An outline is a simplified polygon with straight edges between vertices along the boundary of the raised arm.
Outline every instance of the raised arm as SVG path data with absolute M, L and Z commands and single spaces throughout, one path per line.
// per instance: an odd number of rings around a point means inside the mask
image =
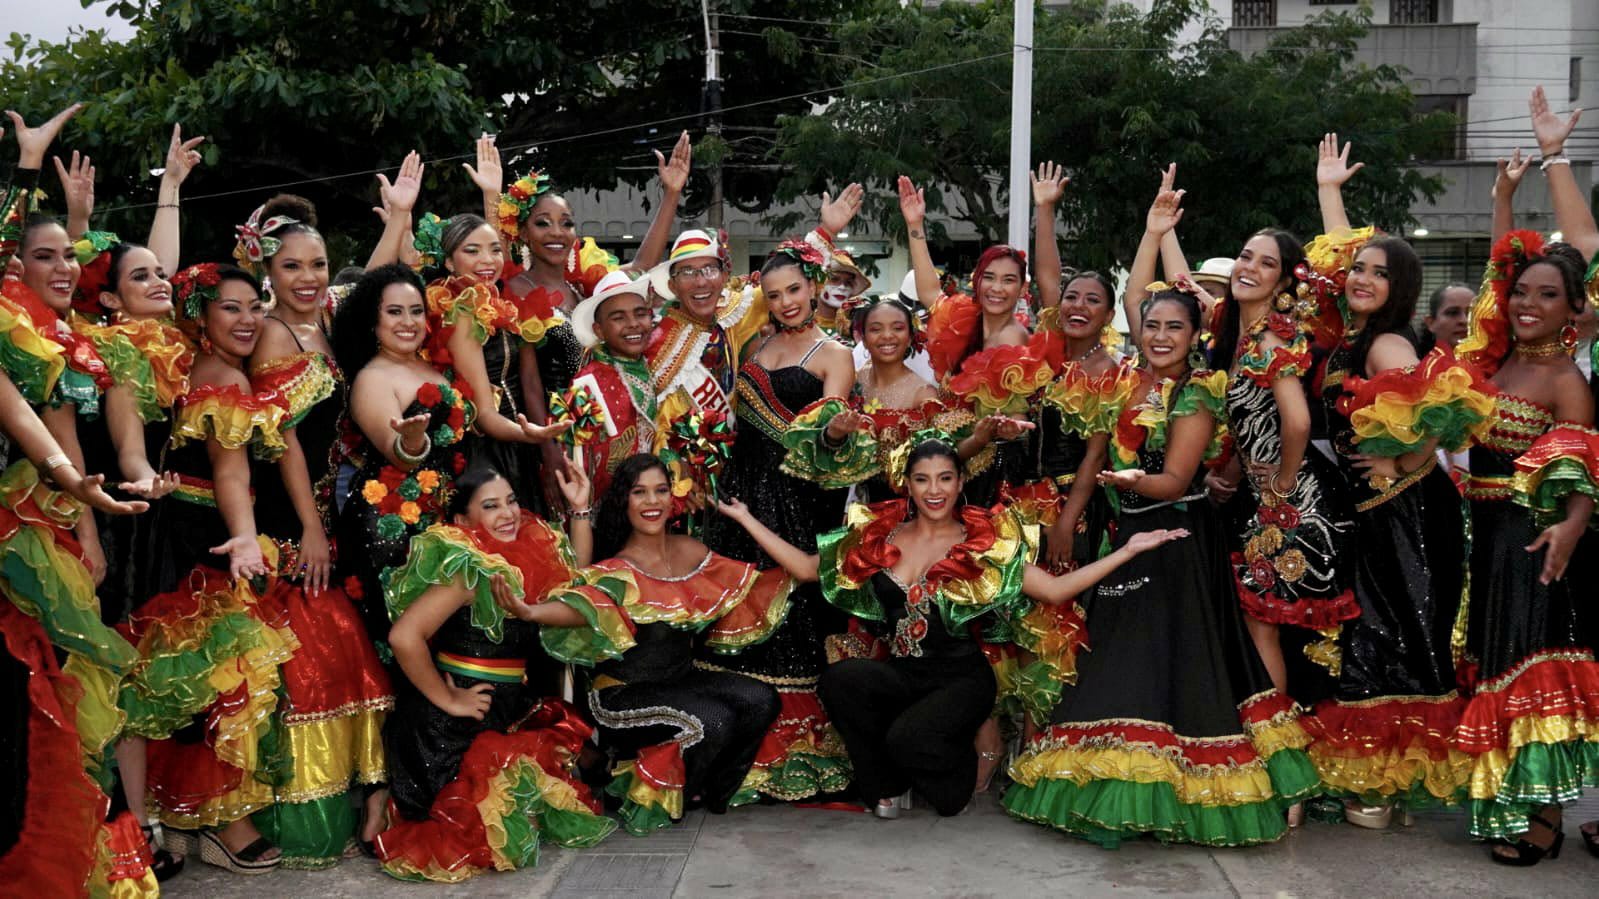
M 668 160 L 659 150 L 653 151 L 658 163 L 658 177 L 662 186 L 662 196 L 654 216 L 635 256 L 623 269 L 636 273 L 645 273 L 660 261 L 670 241 L 682 195 L 691 170 L 692 146 L 688 133 L 684 131 L 680 135 Z
M 908 248 L 915 276 L 917 298 L 922 305 L 930 310 L 935 306 L 942 294 L 940 281 L 929 250 L 925 228 L 926 205 L 924 191 L 915 187 L 907 176 L 899 176 L 897 184 L 901 211 L 907 230 Z
M 1531 162 L 1531 156 L 1523 157 L 1519 148 L 1514 150 L 1510 159 L 1501 158 L 1497 160 L 1496 174 L 1492 189 L 1492 241 L 1496 242 L 1514 227 L 1514 215 L 1513 196 Z
M 175 124 L 169 143 L 158 193 L 157 208 L 146 245 L 156 256 L 164 272 L 171 274 L 179 270 L 180 256 L 180 187 L 202 158 L 197 148 L 206 138 L 202 136 L 183 140 L 180 124 Z
M 1085 566 L 1058 576 L 1052 576 L 1037 566 L 1029 564 L 1025 570 L 1022 588 L 1026 595 L 1050 605 L 1062 603 L 1092 587 L 1136 556 L 1160 545 L 1188 536 L 1188 531 L 1181 529 L 1147 531 L 1136 534 L 1123 545 L 1105 556 Z
M 89 230 L 94 203 L 93 189 L 95 177 L 95 170 L 90 158 L 73 150 L 69 164 L 64 165 L 59 155 L 52 158 L 61 184 L 67 212 L 67 231 L 70 240 L 76 241 Z
M 17 112 L 7 110 L 18 146 L 18 160 L 16 170 L 11 181 L 5 188 L 0 206 L 0 273 L 3 271 L 18 248 L 16 244 L 20 241 L 21 223 L 26 220 L 29 203 L 37 186 L 44 154 L 66 122 L 82 108 L 82 104 L 74 104 L 39 126 L 31 129 Z
M 1173 190 L 1176 168 L 1174 162 L 1164 170 L 1157 195 L 1146 215 L 1146 229 L 1135 255 L 1123 301 L 1129 334 L 1137 335 L 1141 326 L 1141 306 L 1148 294 L 1147 286 L 1156 280 L 1156 268 L 1165 236 L 1172 232 L 1182 217 L 1181 202 L 1185 191 Z
M 805 553 L 786 541 L 755 518 L 744 503 L 736 499 L 716 502 L 718 510 L 743 528 L 761 548 L 798 582 L 816 582 L 819 577 L 819 556 Z
M 1565 143 L 1579 121 L 1582 109 L 1575 109 L 1564 122 L 1551 112 L 1543 86 L 1534 89 L 1529 103 L 1533 127 L 1543 159 L 1541 166 L 1547 177 L 1557 226 L 1563 233 L 1564 240 L 1589 257 L 1599 251 L 1599 230 L 1588 202 L 1577 184 L 1565 153 Z
M 1055 231 L 1056 210 L 1069 180 L 1064 174 L 1061 166 L 1051 161 L 1039 164 L 1036 172 L 1030 173 L 1035 211 L 1035 226 L 1033 267 L 1038 289 L 1038 305 L 1040 309 L 1058 306 L 1060 302 L 1062 266 Z
M 503 188 L 503 167 L 495 136 L 483 131 L 475 143 L 476 167 L 469 163 L 462 163 L 463 168 L 481 192 L 484 220 L 490 223 L 497 223 L 499 202 Z
M 381 172 L 378 176 L 381 206 L 373 208 L 385 222 L 385 228 L 366 264 L 366 269 L 370 271 L 383 265 L 405 260 L 405 248 L 412 240 L 412 212 L 418 197 L 425 168 L 418 153 L 413 150 L 405 158 L 392 183 Z
M 1364 163 L 1347 164 L 1352 143 L 1345 142 L 1340 151 L 1337 133 L 1326 133 L 1319 145 L 1316 175 L 1318 203 L 1321 214 L 1324 234 L 1350 227 L 1341 192 L 1343 184 L 1363 167 Z

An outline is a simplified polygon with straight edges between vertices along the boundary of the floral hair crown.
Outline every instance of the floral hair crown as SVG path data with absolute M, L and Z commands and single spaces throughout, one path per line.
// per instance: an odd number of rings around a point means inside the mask
M 442 243 L 442 235 L 449 220 L 443 219 L 433 213 L 429 212 L 421 215 L 415 227 L 415 235 L 413 245 L 421 257 L 421 268 L 426 269 L 441 266 L 444 255 Z
M 773 257 L 781 255 L 789 257 L 797 263 L 808 280 L 816 284 L 827 281 L 827 260 L 821 250 L 802 240 L 786 239 L 771 253 Z
M 1471 311 L 1468 333 L 1455 350 L 1457 357 L 1474 365 L 1487 377 L 1492 377 L 1509 353 L 1512 338 L 1508 313 L 1510 287 L 1518 273 L 1543 257 L 1544 240 L 1537 232 L 1528 230 L 1511 230 L 1494 244 L 1479 293 Z
M 262 220 L 262 214 L 266 208 L 264 204 L 255 209 L 244 224 L 234 227 L 238 238 L 233 256 L 242 267 L 258 274 L 267 259 L 273 256 L 281 249 L 282 240 L 271 235 L 289 225 L 303 224 L 297 219 L 283 214 Z
M 122 241 L 115 233 L 102 231 L 88 231 L 71 245 L 82 270 L 73 296 L 72 306 L 78 312 L 92 319 L 99 319 L 105 311 L 100 303 L 100 294 L 107 289 L 110 271 L 111 250 Z
M 952 452 L 956 452 L 956 441 L 948 432 L 936 427 L 930 427 L 912 432 L 906 440 L 897 446 L 889 453 L 885 470 L 885 476 L 894 490 L 903 493 L 908 476 L 908 462 L 915 450 L 928 443 L 937 443 L 949 448 Z
M 216 299 L 221 281 L 218 266 L 214 263 L 203 263 L 188 267 L 179 272 L 171 279 L 174 297 L 174 312 L 177 323 L 187 331 L 196 327 L 202 316 L 205 304 Z
M 535 170 L 530 170 L 515 181 L 500 196 L 497 211 L 497 227 L 506 242 L 517 240 L 523 223 L 527 220 L 539 197 L 551 190 L 549 175 Z

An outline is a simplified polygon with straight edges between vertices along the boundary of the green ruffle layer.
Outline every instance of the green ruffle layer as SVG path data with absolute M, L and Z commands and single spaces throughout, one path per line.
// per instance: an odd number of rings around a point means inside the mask
M 605 788 L 605 792 L 622 799 L 622 804 L 617 813 L 623 827 L 629 834 L 636 836 L 646 836 L 655 830 L 672 826 L 674 822 L 663 806 L 653 804 L 646 806 L 639 804 L 627 796 L 638 777 L 634 772 L 629 771 L 614 778 Z
M 282 867 L 303 870 L 321 870 L 338 865 L 356 833 L 357 815 L 346 792 L 303 803 L 277 803 L 253 815 L 252 820 L 264 837 L 282 851 Z
M 23 526 L 8 540 L 0 542 L 0 578 L 6 595 L 19 609 L 40 622 L 52 644 L 120 677 L 130 670 L 139 658 L 138 651 L 116 631 L 103 624 L 94 597 L 72 597 L 70 586 L 54 570 L 44 531 L 39 527 Z
M 821 794 L 841 792 L 848 787 L 852 779 L 852 769 L 847 758 L 832 757 L 816 754 L 790 751 L 779 764 L 767 769 L 767 777 L 752 791 L 741 791 L 729 804 L 733 806 L 747 803 L 759 797 L 754 796 L 741 802 L 746 793 L 759 793 L 786 801 L 804 800 Z
M 559 602 L 575 610 L 585 618 L 586 627 L 541 627 L 539 633 L 541 644 L 548 655 L 564 663 L 593 667 L 602 661 L 621 658 L 625 651 L 635 645 L 620 612 L 629 584 L 624 578 L 609 575 L 602 570 L 589 568 L 578 571 L 571 588 L 553 592 L 547 601 Z M 596 604 L 597 596 L 586 595 L 591 591 L 596 591 L 611 602 L 612 609 Z
M 1031 787 L 1015 783 L 1004 793 L 1003 804 L 1012 816 L 1061 830 L 1107 848 L 1117 848 L 1121 841 L 1150 834 L 1163 842 L 1180 842 L 1219 847 L 1246 846 L 1276 841 L 1287 831 L 1285 812 L 1291 804 L 1314 793 L 1320 786 L 1310 758 L 1301 750 L 1278 750 L 1265 763 L 1278 797 L 1263 802 L 1229 806 L 1207 806 L 1180 802 L 1171 784 L 1107 780 L 1093 781 L 1080 786 L 1069 780 L 1044 780 Z
M 1546 523 L 1552 517 L 1564 517 L 1566 501 L 1572 494 L 1580 493 L 1599 500 L 1599 487 L 1590 478 L 1587 467 L 1577 459 L 1567 457 L 1556 459 L 1546 465 L 1536 489 L 1530 494 L 1518 492 L 1514 495 L 1515 502 L 1532 510 L 1539 521 Z
M 1020 550 L 1000 565 L 1001 583 L 990 603 L 958 603 L 948 600 L 941 588 L 932 600 L 950 634 L 964 634 L 968 624 L 984 615 L 995 615 L 983 627 L 983 638 L 990 642 L 1009 642 L 1012 631 L 1011 621 L 1025 614 L 1031 607 L 1031 601 L 1022 593 L 1021 586 L 1030 553 Z M 845 526 L 818 536 L 819 563 L 818 572 L 822 593 L 829 603 L 855 617 L 878 622 L 885 621 L 885 613 L 868 578 L 857 589 L 843 586 L 840 578 L 842 555 L 848 548 L 846 541 L 853 529 Z
M 1491 799 L 1472 799 L 1468 802 L 1471 834 L 1486 839 L 1515 838 L 1529 829 L 1528 817 L 1545 804 L 1573 802 L 1581 797 L 1583 787 L 1599 787 L 1599 744 L 1581 739 L 1556 744 L 1530 743 L 1519 747 L 1501 783 L 1498 795 Z
M 124 335 L 116 334 L 110 340 L 96 341 L 96 348 L 110 372 L 116 385 L 128 388 L 133 396 L 140 420 L 147 423 L 164 419 L 167 411 L 161 405 L 156 385 L 156 375 L 146 356 Z
M 218 696 L 209 679 L 214 669 L 264 645 L 265 626 L 259 621 L 240 609 L 222 614 L 209 623 L 203 643 L 197 648 L 172 652 L 156 646 L 146 661 L 124 684 L 118 703 L 128 716 L 126 732 L 152 739 L 164 739 L 188 724 L 193 716 L 211 705 Z
M 816 483 L 825 489 L 843 489 L 862 482 L 877 474 L 880 468 L 876 441 L 868 432 L 854 431 L 838 446 L 831 446 L 826 441 L 825 431 L 832 418 L 849 408 L 842 400 L 828 399 L 796 417 L 785 429 L 781 441 L 787 451 L 780 470 L 789 475 Z
M 430 528 L 412 538 L 407 559 L 402 566 L 388 571 L 384 577 L 384 595 L 391 621 L 398 620 L 405 609 L 431 587 L 461 583 L 471 594 L 470 615 L 473 626 L 482 630 L 495 642 L 502 639 L 506 614 L 495 601 L 492 590 L 492 580 L 495 575 L 503 575 L 515 585 L 521 586 L 521 573 L 501 557 L 464 545 L 439 528 Z
M 92 419 L 98 416 L 100 411 L 100 389 L 91 376 L 68 367 L 62 373 L 55 386 L 55 391 L 50 401 L 54 407 L 73 403 L 79 416 Z

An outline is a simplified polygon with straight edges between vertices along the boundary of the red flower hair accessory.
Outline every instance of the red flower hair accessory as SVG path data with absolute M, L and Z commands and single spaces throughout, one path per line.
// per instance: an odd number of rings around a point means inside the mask
M 216 300 L 221 280 L 218 267 L 215 263 L 204 263 L 191 266 L 179 272 L 171 279 L 174 297 L 174 311 L 177 324 L 192 336 L 197 329 L 206 303 Z
M 99 320 L 105 311 L 100 302 L 100 293 L 115 287 L 109 284 L 111 250 L 121 242 L 115 233 L 90 230 L 73 243 L 72 247 L 81 269 L 72 302 L 73 309 L 89 318 Z
M 516 241 L 519 237 L 521 227 L 526 222 L 539 197 L 551 190 L 549 175 L 535 170 L 531 170 L 514 181 L 500 197 L 497 209 L 497 227 L 502 237 L 508 242 Z
M 1508 310 L 1510 288 L 1520 272 L 1543 257 L 1544 240 L 1537 232 L 1528 230 L 1511 230 L 1494 244 L 1479 293 L 1471 311 L 1468 334 L 1456 348 L 1457 358 L 1476 366 L 1485 378 L 1492 377 L 1509 353 L 1511 346 L 1511 333 Z
M 826 282 L 828 260 L 820 249 L 804 241 L 792 239 L 788 239 L 780 243 L 769 258 L 781 255 L 794 260 L 801 268 L 808 280 L 817 283 Z

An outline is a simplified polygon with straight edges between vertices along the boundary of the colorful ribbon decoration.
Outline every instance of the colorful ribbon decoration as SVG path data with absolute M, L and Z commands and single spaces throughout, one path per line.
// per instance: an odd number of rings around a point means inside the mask
M 732 425 L 726 414 L 718 411 L 702 412 L 697 411 L 673 420 L 669 431 L 664 454 L 679 477 L 708 485 L 712 499 L 719 497 L 718 474 L 730 457 L 734 435 Z
M 570 446 L 583 446 L 592 443 L 606 432 L 606 416 L 603 404 L 584 386 L 578 386 L 559 393 L 550 393 L 548 401 L 549 419 L 551 423 L 570 421 L 573 425 L 559 436 L 562 441 Z

